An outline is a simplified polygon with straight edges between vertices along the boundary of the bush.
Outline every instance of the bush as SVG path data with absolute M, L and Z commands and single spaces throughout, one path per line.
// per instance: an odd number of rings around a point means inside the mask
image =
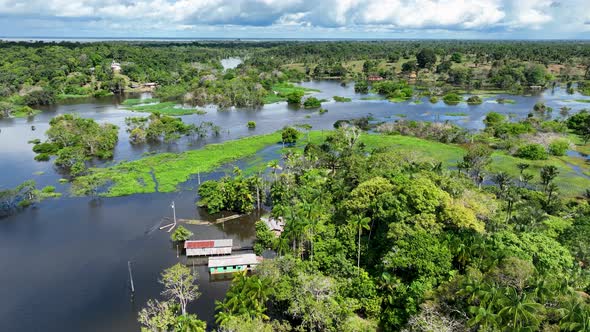
M 351 98 L 344 97 L 338 96 L 333 96 L 333 99 L 337 102 L 350 102 L 351 100 Z
M 41 154 L 54 154 L 59 150 L 59 146 L 53 143 L 40 143 L 33 146 L 33 152 Z
M 444 96 L 443 99 L 444 102 L 449 105 L 456 105 L 462 101 L 463 101 L 462 97 L 460 95 L 453 93 L 449 93 Z
M 506 118 L 505 117 L 505 116 L 499 113 L 495 112 L 491 112 L 487 114 L 485 119 L 484 120 L 484 124 L 488 127 L 492 127 L 499 124 L 504 122 Z
M 282 134 L 282 139 L 283 143 L 290 144 L 296 143 L 296 142 L 299 137 L 299 131 L 292 127 L 287 127 L 283 129 Z
M 301 100 L 305 92 L 297 90 L 290 93 L 286 96 L 288 104 L 297 104 L 297 105 L 301 104 Z
M 49 105 L 55 103 L 55 95 L 53 91 L 43 90 L 35 90 L 24 96 L 24 103 L 29 106 L 36 105 Z
M 544 160 L 548 159 L 548 154 L 546 150 L 542 145 L 538 144 L 528 144 L 519 148 L 516 153 L 515 156 L 520 158 L 532 160 Z
M 256 128 L 256 122 L 254 121 L 248 121 L 247 126 L 248 128 L 252 129 Z
M 556 140 L 555 140 L 549 144 L 549 152 L 551 155 L 558 156 L 564 156 L 569 148 L 570 142 L 564 139 L 558 139 Z
M 54 193 L 56 188 L 53 186 L 47 186 L 42 189 L 42 193 Z
M 303 104 L 304 108 L 317 108 L 321 107 L 321 101 L 318 99 L 314 97 L 310 97 L 306 99 Z
M 478 96 L 472 96 L 467 99 L 467 103 L 471 105 L 478 105 L 483 103 L 483 100 Z
M 439 97 L 433 96 L 429 98 L 429 102 L 434 104 L 438 102 L 438 98 Z
M 359 82 L 355 82 L 355 86 L 354 89 L 356 93 L 364 93 L 364 94 L 368 93 L 368 83 L 365 81 L 357 81 Z
M 41 153 L 37 155 L 33 158 L 37 161 L 49 161 L 51 155 L 46 153 Z

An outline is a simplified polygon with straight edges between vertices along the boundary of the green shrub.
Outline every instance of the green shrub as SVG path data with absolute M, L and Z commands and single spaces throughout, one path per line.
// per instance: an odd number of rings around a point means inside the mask
M 288 127 L 284 128 L 281 135 L 282 137 L 282 141 L 287 144 L 292 144 L 296 142 L 299 137 L 300 133 L 295 128 L 291 127 Z
M 564 156 L 569 148 L 570 142 L 564 139 L 557 139 L 550 143 L 549 148 L 549 152 L 551 155 L 558 156 Z
M 287 100 L 288 104 L 297 104 L 297 105 L 301 104 L 301 100 L 305 92 L 297 90 L 286 95 Z
M 548 154 L 546 150 L 543 146 L 539 144 L 534 143 L 532 144 L 528 144 L 523 146 L 518 149 L 515 155 L 520 158 L 532 160 L 544 160 L 548 159 Z
M 54 193 L 56 188 L 53 186 L 47 186 L 42 189 L 42 193 Z
M 252 129 L 256 128 L 256 122 L 254 121 L 248 121 L 247 126 L 248 128 Z
M 51 156 L 50 154 L 44 153 L 40 153 L 34 157 L 34 160 L 39 161 L 49 161 Z
M 41 154 L 54 154 L 59 150 L 59 146 L 55 144 L 51 143 L 40 143 L 33 146 L 33 152 Z
M 483 102 L 483 100 L 478 96 L 471 96 L 467 99 L 467 103 L 471 105 L 475 105 L 482 104 Z
M 485 119 L 484 120 L 484 125 L 485 123 L 487 127 L 492 127 L 502 123 L 506 120 L 505 116 L 499 113 L 495 112 L 491 112 L 487 114 Z
M 434 104 L 435 103 L 439 102 L 438 101 L 438 97 L 434 96 L 432 96 L 429 98 L 429 102 Z
M 449 105 L 456 105 L 462 101 L 463 101 L 462 97 L 460 95 L 453 93 L 449 93 L 444 96 L 443 99 L 444 102 Z
M 333 96 L 333 99 L 337 102 L 349 102 L 353 99 L 344 97 L 338 96 Z
M 317 108 L 321 107 L 321 101 L 318 99 L 314 97 L 310 97 L 306 99 L 303 104 L 304 108 Z

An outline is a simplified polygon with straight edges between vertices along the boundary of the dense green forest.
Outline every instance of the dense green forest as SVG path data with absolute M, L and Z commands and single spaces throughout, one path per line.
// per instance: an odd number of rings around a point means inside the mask
M 523 181 L 533 172 L 526 163 L 516 166 L 517 176 L 501 173 L 491 174 L 488 185 L 482 187 L 478 177 L 482 167 L 490 162 L 490 153 L 484 144 L 473 144 L 464 155 L 459 170 L 447 170 L 439 160 L 426 157 L 418 158 L 410 152 L 390 147 L 371 148 L 366 134 L 352 126 L 343 126 L 321 140 L 315 140 L 288 151 L 284 168 L 277 173 L 277 165 L 269 164 L 274 174 L 269 181 L 268 197 L 262 197 L 272 208 L 271 215 L 285 218 L 285 231 L 277 238 L 262 221 L 257 224 L 256 250 L 273 249 L 279 257 L 264 262 L 252 275 L 236 275 L 224 301 L 218 302 L 216 319 L 221 331 L 399 331 L 590 331 L 590 295 L 589 254 L 590 195 L 569 198 L 560 194 L 556 181 L 559 171 L 553 166 L 541 167 L 535 181 Z M 234 176 L 204 183 L 199 190 L 202 204 L 215 212 L 223 208 L 246 213 L 258 207 L 260 175 L 248 176 L 237 170 Z
M 360 92 L 368 91 L 366 79 L 377 76 L 397 84 L 409 83 L 420 90 L 407 89 L 401 94 L 388 88 L 385 94 L 389 99 L 406 98 L 418 93 L 437 96 L 453 91 L 473 91 L 491 89 L 521 94 L 531 87 L 545 87 L 559 81 L 574 90 L 573 82 L 579 82 L 578 87 L 584 93 L 589 93 L 586 81 L 590 78 L 590 45 L 586 42 L 507 42 L 455 41 L 378 41 L 368 42 L 353 41 L 349 42 L 243 42 L 143 43 L 121 42 L 79 43 L 48 43 L 0 42 L 0 116 L 31 115 L 33 111 L 22 107 L 56 103 L 62 99 L 123 93 L 127 91 L 141 91 L 144 83 L 157 83 L 156 95 L 163 100 L 188 103 L 194 105 L 215 104 L 221 107 L 237 106 L 252 107 L 287 99 L 293 91 L 282 91 L 281 83 L 314 78 L 337 78 L 345 82 L 356 81 Z M 235 69 L 223 70 L 220 60 L 232 56 L 241 58 L 244 62 Z
M 590 112 L 562 107 L 558 111 L 538 102 L 522 120 L 491 111 L 484 117 L 485 128 L 474 133 L 449 122 L 395 121 L 375 124 L 369 116 L 336 121 L 333 130 L 313 131 L 309 124 L 291 124 L 276 132 L 229 141 L 179 153 L 161 153 L 88 170 L 88 161 L 112 159 L 119 137 L 118 126 L 64 113 L 51 119 L 45 141 L 30 140 L 38 162 L 51 160 L 68 174 L 73 195 L 98 197 L 174 191 L 194 176 L 277 145 L 283 158 L 202 183 L 195 193 L 197 205 L 212 213 L 227 211 L 247 214 L 267 208 L 271 217 L 285 220 L 284 232 L 276 234 L 263 222 L 257 222 L 254 249 L 258 255 L 269 249 L 278 256 L 261 263 L 252 274 L 236 274 L 224 299 L 216 303 L 215 328 L 224 332 L 269 331 L 590 331 L 590 167 L 585 159 L 568 155 L 569 150 L 590 154 Z M 233 42 L 151 43 L 115 42 L 85 43 L 30 43 L 0 42 L 0 117 L 32 116 L 36 106 L 58 103 L 63 99 L 153 90 L 143 83 L 157 83 L 152 100 L 127 99 L 128 110 L 152 113 L 147 117 L 131 117 L 124 119 L 130 144 L 172 142 L 184 136 L 199 138 L 219 135 L 222 128 L 210 122 L 185 123 L 174 115 L 203 113 L 199 106 L 210 104 L 253 108 L 280 101 L 304 108 L 322 109 L 322 100 L 306 95 L 314 91 L 292 84 L 307 79 L 339 79 L 343 85 L 354 81 L 357 93 L 374 93 L 395 103 L 426 95 L 432 102 L 480 104 L 486 91 L 516 94 L 562 85 L 571 93 L 590 95 L 590 42 L 449 41 Z M 205 331 L 206 323 L 187 311 L 187 305 L 199 297 L 198 278 L 188 267 L 178 263 L 161 274 L 164 301 L 150 300 L 137 317 L 145 331 Z M 28 181 L 15 188 L 0 191 L 0 216 L 5 216 L 45 198 L 59 196 L 52 185 L 39 190 L 34 182 Z M 194 234 L 180 226 L 170 237 L 177 245 Z M 237 56 L 244 61 L 235 69 L 223 69 L 221 59 Z M 257 122 L 249 121 L 242 124 L 254 131 Z M 349 98 L 334 96 L 335 101 L 345 103 Z M 175 107 L 179 102 L 191 107 Z M 514 102 L 503 98 L 498 103 Z

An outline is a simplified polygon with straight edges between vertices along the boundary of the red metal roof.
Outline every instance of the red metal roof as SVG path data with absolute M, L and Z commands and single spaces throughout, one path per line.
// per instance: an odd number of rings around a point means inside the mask
M 196 240 L 192 241 L 185 241 L 185 249 L 189 249 L 208 248 L 213 248 L 215 244 L 214 240 Z

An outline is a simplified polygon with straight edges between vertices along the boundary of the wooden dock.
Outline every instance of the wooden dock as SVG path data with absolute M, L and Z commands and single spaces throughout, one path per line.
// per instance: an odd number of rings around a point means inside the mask
M 231 220 L 239 218 L 245 216 L 245 215 L 236 214 L 227 217 L 219 218 L 214 221 L 201 220 L 197 219 L 178 219 L 179 222 L 188 224 L 193 225 L 214 225 L 222 223 Z

